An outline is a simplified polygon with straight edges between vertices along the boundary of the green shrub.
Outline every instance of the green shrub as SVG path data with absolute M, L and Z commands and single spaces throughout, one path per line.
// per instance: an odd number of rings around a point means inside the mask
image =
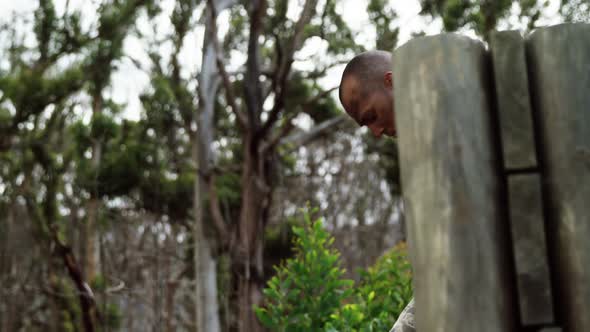
M 344 279 L 344 270 L 340 267 L 339 253 L 330 247 L 334 240 L 322 226 L 321 218 L 312 222 L 309 213 L 304 213 L 304 225 L 292 227 L 295 235 L 294 248 L 295 255 L 276 268 L 277 273 L 269 282 L 264 290 L 265 306 L 255 308 L 257 316 L 264 326 L 273 331 L 286 332 L 312 331 L 351 332 L 388 331 L 412 296 L 411 279 L 411 269 L 406 257 L 406 244 L 398 245 L 379 259 L 374 266 L 365 271 L 361 271 L 361 279 L 357 286 L 350 280 Z
M 338 312 L 333 315 L 333 319 L 327 331 L 358 331 L 362 332 L 375 331 L 388 331 L 392 326 L 399 315 L 413 296 L 411 273 L 411 268 L 407 258 L 407 251 L 406 244 L 402 242 L 379 258 L 375 265 L 364 271 L 360 271 L 361 279 L 359 283 L 355 288 L 355 306 L 345 306 Z
M 105 330 L 108 331 L 118 330 L 121 328 L 122 318 L 122 313 L 118 305 L 112 303 L 108 303 L 104 309 L 103 315 Z
M 310 215 L 306 213 L 304 217 L 305 221 L 303 226 L 293 226 L 293 232 L 295 236 L 295 256 L 276 268 L 277 273 L 268 283 L 268 287 L 263 290 L 266 304 L 265 308 L 256 308 L 256 314 L 263 325 L 274 331 L 288 332 L 309 331 L 320 331 L 327 323 L 345 300 L 352 295 L 352 280 L 347 280 L 343 278 L 345 271 L 339 265 L 339 253 L 335 250 L 330 248 L 334 240 L 322 226 L 321 220 L 311 221 Z

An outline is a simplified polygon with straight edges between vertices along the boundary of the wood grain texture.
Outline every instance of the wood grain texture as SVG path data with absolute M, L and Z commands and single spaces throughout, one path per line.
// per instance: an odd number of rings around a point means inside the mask
M 540 174 L 517 174 L 508 176 L 508 190 L 511 227 L 515 258 L 518 288 L 521 321 L 524 326 L 549 324 L 554 323 L 553 302 L 547 257 L 546 234 L 545 235 Z
M 501 213 L 498 157 L 495 153 L 491 122 L 490 69 L 489 57 L 482 43 L 452 33 L 414 39 L 394 52 L 395 107 L 398 121 L 399 145 L 403 193 L 407 215 L 410 255 L 414 271 L 417 331 L 440 332 L 514 332 L 515 323 L 514 292 L 511 286 L 510 255 L 509 231 Z
M 504 166 L 506 170 L 511 170 L 538 167 L 537 163 L 529 89 L 529 85 L 525 54 L 525 42 L 519 31 L 502 31 L 492 33 L 490 43 L 493 62 L 495 86 L 500 124 L 500 128 L 502 141 Z
M 556 307 L 559 322 L 567 332 L 590 332 L 590 24 L 569 24 L 539 29 L 530 36 L 527 42 L 527 59 L 531 81 L 531 90 L 534 109 L 540 132 L 541 161 L 545 187 L 547 210 L 547 227 L 549 235 L 550 260 L 553 271 L 555 293 L 559 299 Z

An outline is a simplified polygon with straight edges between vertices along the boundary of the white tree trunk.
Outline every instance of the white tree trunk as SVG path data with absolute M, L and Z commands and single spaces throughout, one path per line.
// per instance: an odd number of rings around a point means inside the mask
M 194 144 L 195 156 L 198 172 L 195 182 L 194 206 L 195 214 L 194 238 L 195 242 L 195 265 L 196 271 L 195 278 L 196 290 L 195 297 L 196 301 L 195 312 L 197 319 L 196 332 L 217 332 L 221 331 L 219 312 L 217 281 L 217 265 L 212 253 L 212 249 L 210 239 L 206 239 L 203 230 L 203 194 L 206 190 L 200 174 L 208 174 L 210 168 L 214 161 L 214 157 L 211 148 L 213 140 L 214 128 L 213 117 L 215 100 L 220 84 L 220 79 L 216 62 L 215 48 L 211 38 L 212 24 L 215 24 L 207 9 L 204 14 L 206 18 L 206 25 L 201 72 L 199 76 L 199 108 L 197 116 L 197 131 Z M 221 0 L 215 2 L 217 14 L 227 8 L 235 2 L 234 0 Z
M 203 286 L 205 286 L 202 293 L 204 306 L 203 311 L 204 315 L 205 331 L 217 332 L 221 330 L 219 314 L 219 310 L 217 280 L 217 265 L 215 260 L 212 255 L 210 246 L 206 245 L 201 246 L 203 274 Z

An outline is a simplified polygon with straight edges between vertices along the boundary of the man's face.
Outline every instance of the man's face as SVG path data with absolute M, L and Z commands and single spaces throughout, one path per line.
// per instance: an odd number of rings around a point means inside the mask
M 357 78 L 353 76 L 346 79 L 342 84 L 342 103 L 347 113 L 361 126 L 365 126 L 369 128 L 375 137 L 379 138 L 383 134 L 390 136 L 395 136 L 396 134 L 393 107 L 393 95 L 391 77 L 391 71 L 384 75 L 383 86 L 367 93 L 363 95 L 361 83 Z

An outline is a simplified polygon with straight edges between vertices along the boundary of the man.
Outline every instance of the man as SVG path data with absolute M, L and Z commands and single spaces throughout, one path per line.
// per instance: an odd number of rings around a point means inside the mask
M 393 94 L 392 60 L 390 52 L 380 51 L 369 51 L 356 56 L 345 67 L 339 89 L 339 98 L 345 110 L 359 125 L 368 127 L 374 135 L 378 138 L 384 134 L 390 136 L 396 136 Z M 414 302 L 413 298 L 400 315 L 390 332 L 415 332 L 414 315 Z
M 344 70 L 339 90 L 340 101 L 346 111 L 359 125 L 368 127 L 376 137 L 381 137 L 382 133 L 392 137 L 396 135 L 393 105 L 393 80 L 391 68 L 391 53 L 383 51 L 369 51 L 361 54 L 352 59 L 347 65 Z

